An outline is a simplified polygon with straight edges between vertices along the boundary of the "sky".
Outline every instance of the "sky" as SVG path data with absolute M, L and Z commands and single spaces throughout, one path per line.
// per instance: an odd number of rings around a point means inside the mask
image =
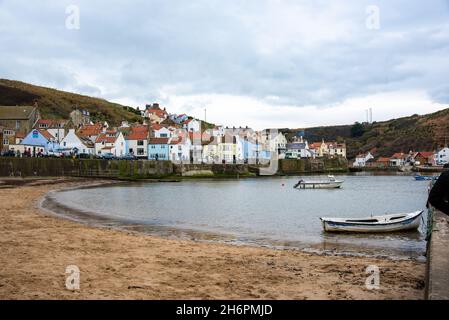
M 141 107 L 157 101 L 171 112 L 188 114 L 203 120 L 206 112 L 206 121 L 229 126 L 249 126 L 255 129 L 270 128 L 298 128 L 322 125 L 348 124 L 366 120 L 366 109 L 372 108 L 374 122 L 414 114 L 424 114 L 449 107 L 449 1 L 437 0 L 422 1 L 406 0 L 375 1 L 347 0 L 322 1 L 280 0 L 164 0 L 130 1 L 0 0 L 0 78 L 12 79 L 103 98 L 134 107 Z

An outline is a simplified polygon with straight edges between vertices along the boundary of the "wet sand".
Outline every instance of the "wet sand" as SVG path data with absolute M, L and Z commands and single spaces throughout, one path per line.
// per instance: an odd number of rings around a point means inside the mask
M 398 261 L 378 258 L 322 255 L 293 250 L 283 250 L 192 241 L 166 238 L 129 231 L 93 227 L 60 218 L 38 208 L 39 202 L 47 192 L 58 189 L 86 185 L 100 182 L 78 179 L 56 179 L 29 183 L 16 183 L 12 186 L 0 184 L 0 299 L 423 299 L 425 263 L 414 261 Z M 80 270 L 80 290 L 71 291 L 65 288 L 66 276 L 65 272 L 68 265 L 77 265 Z M 380 269 L 380 288 L 371 290 L 366 288 L 365 281 L 368 275 L 364 272 L 369 265 L 377 265 Z

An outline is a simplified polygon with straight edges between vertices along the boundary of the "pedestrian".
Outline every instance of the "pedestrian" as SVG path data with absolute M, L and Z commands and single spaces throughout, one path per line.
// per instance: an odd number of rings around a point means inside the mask
M 428 206 L 431 205 L 448 216 L 449 214 L 449 164 L 445 164 L 444 167 L 445 171 L 443 172 L 435 183 L 431 190 L 429 194 L 428 201 Z

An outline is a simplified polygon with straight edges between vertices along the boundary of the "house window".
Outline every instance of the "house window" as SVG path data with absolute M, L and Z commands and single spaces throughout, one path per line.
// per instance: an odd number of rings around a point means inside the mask
M 4 135 L 6 136 L 13 135 L 13 131 L 11 130 L 4 130 Z
M 166 138 L 167 136 L 167 134 L 166 133 L 162 133 L 161 132 L 160 137 L 162 137 Z
M 19 120 L 16 120 L 16 129 L 19 129 L 20 128 L 20 124 L 21 124 Z
M 144 149 L 142 148 L 137 148 L 137 155 L 144 155 Z
M 129 148 L 129 153 L 133 154 L 131 153 L 133 153 L 133 149 L 131 148 Z
M 3 144 L 5 145 L 9 145 L 9 140 L 7 139 L 3 139 Z
M 66 145 L 66 142 L 64 140 L 63 144 L 65 148 Z
M 138 140 L 137 143 L 138 146 L 143 146 L 144 145 L 144 141 L 142 140 Z

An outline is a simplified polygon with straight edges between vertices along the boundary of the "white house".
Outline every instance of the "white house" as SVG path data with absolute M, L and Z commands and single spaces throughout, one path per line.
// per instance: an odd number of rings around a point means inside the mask
M 152 125 L 153 133 L 153 137 L 158 138 L 170 138 L 172 135 L 172 131 L 166 127 L 160 125 L 160 124 L 155 123 Z
M 131 131 L 128 135 L 126 141 L 127 139 L 127 148 L 128 148 L 127 152 L 139 158 L 146 159 L 148 158 L 148 148 L 149 130 L 147 126 L 139 126 L 137 127 L 132 127 Z
M 192 118 L 188 118 L 190 119 L 185 120 L 183 124 L 183 128 L 187 130 L 189 132 L 197 132 L 201 131 L 201 121 Z
M 390 159 L 390 166 L 395 167 L 399 167 L 405 165 L 408 155 L 403 153 L 395 153 Z
M 121 132 L 113 131 L 106 131 L 105 133 L 101 133 L 97 138 L 95 142 L 95 155 L 102 155 L 107 153 L 111 153 L 118 157 L 125 155 L 126 151 L 126 143 L 123 135 Z
M 435 163 L 438 165 L 443 165 L 449 163 L 449 149 L 448 147 L 444 147 L 435 153 Z
M 286 148 L 285 154 L 285 158 L 291 159 L 306 158 L 312 158 L 314 154 L 310 151 L 307 140 L 304 142 L 287 143 Z
M 191 142 L 189 138 L 184 136 L 185 137 L 179 137 L 171 138 L 168 143 L 169 147 L 169 160 L 170 160 L 174 162 L 190 162 L 190 158 Z
M 61 142 L 64 138 L 68 130 L 69 120 L 47 119 L 41 119 L 36 122 L 36 123 L 34 127 L 36 129 L 42 130 L 46 130 L 55 138 L 57 142 Z
M 368 153 L 362 154 L 357 155 L 355 161 L 353 162 L 353 166 L 356 167 L 364 167 L 366 166 L 366 162 L 371 159 L 374 159 L 373 155 L 369 152 Z
M 93 155 L 95 154 L 95 146 L 93 142 L 88 138 L 82 137 L 77 136 L 74 129 L 69 129 L 68 133 L 60 143 L 60 151 L 64 153 L 90 154 Z

